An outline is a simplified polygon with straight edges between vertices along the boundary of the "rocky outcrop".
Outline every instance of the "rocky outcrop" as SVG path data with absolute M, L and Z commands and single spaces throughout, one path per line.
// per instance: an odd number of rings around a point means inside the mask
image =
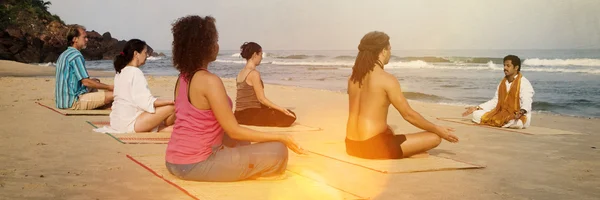
M 38 35 L 32 35 L 21 30 L 15 27 L 8 28 L 0 32 L 0 59 L 7 60 L 11 60 L 28 63 L 38 63 L 55 62 L 60 54 L 67 48 L 66 34 L 68 27 L 55 21 L 47 26 L 46 31 Z M 81 51 L 86 60 L 111 60 L 122 51 L 126 41 L 113 38 L 109 32 L 100 35 L 97 31 L 87 31 L 88 37 L 88 43 L 87 48 Z M 149 55 L 156 56 L 160 56 L 149 47 L 148 50 Z
M 63 23 L 58 16 L 53 15 L 47 11 L 47 6 L 52 4 L 39 0 L 6 0 L 0 2 L 0 44 L 0 59 L 5 60 L 12 60 L 27 63 L 38 63 L 55 62 L 59 56 L 67 47 L 66 35 L 69 27 Z M 90 60 L 113 59 L 122 49 L 127 41 L 114 39 L 108 31 L 101 35 L 97 32 L 93 30 L 87 32 L 88 36 L 88 46 L 82 52 L 86 60 Z M 159 56 L 149 47 L 147 52 L 152 56 Z

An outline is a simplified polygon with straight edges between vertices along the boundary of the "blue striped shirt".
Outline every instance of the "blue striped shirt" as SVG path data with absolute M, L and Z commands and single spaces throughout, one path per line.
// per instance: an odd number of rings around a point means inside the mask
M 85 61 L 83 56 L 80 51 L 72 47 L 68 47 L 59 57 L 56 64 L 56 80 L 55 93 L 56 107 L 62 109 L 71 108 L 73 104 L 78 98 L 78 96 L 87 92 L 87 88 L 82 84 L 81 79 L 90 78 L 85 67 Z

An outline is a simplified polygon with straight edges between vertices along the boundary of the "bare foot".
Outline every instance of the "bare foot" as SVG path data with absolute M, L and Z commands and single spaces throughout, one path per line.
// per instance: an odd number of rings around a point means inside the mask
M 425 158 L 429 157 L 429 153 L 428 152 L 424 152 L 422 153 L 416 154 L 409 157 L 407 158 Z

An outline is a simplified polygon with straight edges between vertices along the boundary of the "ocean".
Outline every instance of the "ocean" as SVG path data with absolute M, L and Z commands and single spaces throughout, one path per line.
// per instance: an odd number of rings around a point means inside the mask
M 392 57 L 385 70 L 397 77 L 407 98 L 412 100 L 455 105 L 476 105 L 492 98 L 503 75 L 502 57 L 509 54 L 517 55 L 523 60 L 522 73 L 532 84 L 535 91 L 533 107 L 534 112 L 541 112 L 561 115 L 600 118 L 600 50 L 592 50 L 392 50 Z M 295 86 L 345 92 L 347 79 L 350 74 L 357 51 L 334 50 L 330 51 L 274 50 L 264 50 L 264 57 L 259 69 L 265 83 Z M 244 67 L 246 61 L 239 56 L 239 51 L 221 50 L 216 61 L 210 64 L 209 70 L 224 78 L 235 78 L 240 69 Z M 178 75 L 177 71 L 173 68 L 169 50 L 163 51 L 157 50 L 166 54 L 166 57 L 151 57 L 141 69 L 148 75 Z M 112 71 L 112 60 L 86 61 L 88 69 Z

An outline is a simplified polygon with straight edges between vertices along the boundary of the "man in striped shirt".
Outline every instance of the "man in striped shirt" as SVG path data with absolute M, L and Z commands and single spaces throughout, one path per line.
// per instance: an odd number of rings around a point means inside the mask
M 86 47 L 88 41 L 86 32 L 84 26 L 74 25 L 69 30 L 67 36 L 67 41 L 69 46 L 58 58 L 56 66 L 56 82 L 55 93 L 56 107 L 62 109 L 85 110 L 90 110 L 98 108 L 113 102 L 113 85 L 102 84 L 98 79 L 91 79 L 89 76 L 85 67 L 85 61 L 83 56 L 80 51 Z

